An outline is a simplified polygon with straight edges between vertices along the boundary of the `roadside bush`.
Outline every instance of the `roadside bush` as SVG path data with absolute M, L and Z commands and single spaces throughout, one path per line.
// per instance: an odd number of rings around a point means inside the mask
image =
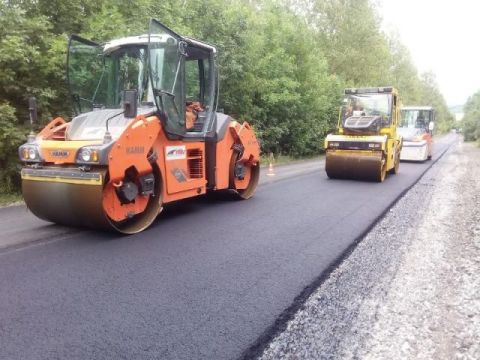
M 464 140 L 467 141 L 473 141 L 480 140 L 480 114 L 478 114 L 476 119 L 470 116 L 466 117 L 463 121 L 462 131 L 464 136 Z
M 18 191 L 20 183 L 19 174 L 17 168 L 18 161 L 17 150 L 18 146 L 26 140 L 22 130 L 18 126 L 14 108 L 6 103 L 0 103 L 0 193 L 9 193 Z
M 480 141 L 480 91 L 470 97 L 467 102 L 464 109 L 465 113 L 462 122 L 462 133 L 463 131 L 465 141 Z

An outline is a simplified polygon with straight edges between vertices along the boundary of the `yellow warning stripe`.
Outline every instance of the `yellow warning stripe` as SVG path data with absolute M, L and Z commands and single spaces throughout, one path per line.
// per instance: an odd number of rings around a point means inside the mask
M 21 175 L 22 180 L 38 181 L 47 182 L 68 183 L 73 184 L 96 185 L 101 185 L 103 184 L 102 177 L 100 177 L 96 179 L 79 179 L 63 177 L 56 177 L 38 176 L 34 176 L 23 174 Z

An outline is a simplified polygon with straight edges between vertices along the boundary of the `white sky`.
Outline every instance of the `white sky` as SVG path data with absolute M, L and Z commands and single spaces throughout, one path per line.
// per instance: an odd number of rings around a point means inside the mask
M 409 49 L 415 64 L 420 72 L 432 70 L 436 75 L 439 86 L 449 105 L 459 105 L 465 103 L 468 97 L 480 89 L 480 0 L 377 0 L 380 6 L 380 14 L 384 20 L 384 28 L 388 31 L 392 29 L 398 32 L 402 41 Z

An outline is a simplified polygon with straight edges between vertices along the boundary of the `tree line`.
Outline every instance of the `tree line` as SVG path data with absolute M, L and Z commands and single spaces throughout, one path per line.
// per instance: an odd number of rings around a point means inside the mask
M 146 0 L 3 0 L 0 4 L 0 191 L 18 190 L 17 158 L 16 147 L 23 141 L 28 130 L 27 98 L 33 95 L 38 101 L 42 125 L 55 116 L 71 117 L 71 106 L 65 79 L 65 62 L 68 37 L 72 32 L 99 42 L 128 35 L 146 33 L 149 19 L 156 18 L 179 33 L 214 44 L 219 51 L 220 93 L 220 107 L 235 118 L 252 122 L 261 141 L 263 151 L 299 157 L 316 154 L 323 150 L 323 137 L 336 127 L 340 99 L 344 87 L 393 85 L 398 88 L 405 105 L 434 105 L 437 109 L 437 128 L 444 132 L 450 128 L 453 120 L 432 73 L 419 74 L 407 49 L 396 34 L 388 34 L 381 30 L 381 20 L 376 3 L 372 0 L 166 0 L 159 1 Z

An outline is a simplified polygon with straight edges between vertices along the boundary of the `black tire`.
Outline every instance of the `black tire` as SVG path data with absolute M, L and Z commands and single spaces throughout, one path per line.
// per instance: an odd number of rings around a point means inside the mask
M 384 159 L 382 160 L 383 164 L 381 164 L 377 174 L 376 181 L 378 182 L 382 182 L 385 180 L 387 172 L 386 167 L 386 159 Z
M 399 153 L 396 155 L 394 167 L 390 170 L 390 174 L 397 174 L 399 173 L 400 159 L 400 153 Z
M 235 185 L 234 172 L 235 164 L 238 158 L 238 154 L 233 153 L 231 158 L 229 170 L 229 186 L 230 188 L 238 199 L 246 200 L 250 198 L 254 195 L 256 188 L 258 184 L 260 172 L 260 164 L 258 163 L 252 166 L 250 171 L 252 171 L 250 179 L 248 186 L 244 189 L 239 189 L 241 190 L 236 189 Z

